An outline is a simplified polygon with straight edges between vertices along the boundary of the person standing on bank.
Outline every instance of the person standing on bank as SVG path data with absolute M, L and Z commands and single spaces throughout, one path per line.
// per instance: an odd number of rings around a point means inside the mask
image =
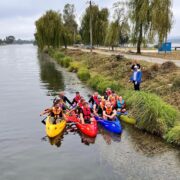
M 134 89 L 135 91 L 139 91 L 140 89 L 140 85 L 142 81 L 142 73 L 141 68 L 140 70 L 136 64 L 134 67 L 133 73 L 130 79 L 130 83 L 131 81 L 134 85 Z

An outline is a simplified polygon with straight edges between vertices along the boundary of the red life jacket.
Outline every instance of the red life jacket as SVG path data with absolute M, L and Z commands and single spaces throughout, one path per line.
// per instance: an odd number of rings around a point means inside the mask
M 99 105 L 100 103 L 98 97 L 93 95 L 93 99 L 96 104 Z
M 83 106 L 84 105 L 80 102 L 79 101 L 78 105 L 81 109 Z
M 91 111 L 89 107 L 88 108 L 82 107 L 83 115 L 84 119 L 90 119 L 91 117 Z
M 81 98 L 80 96 L 77 96 L 73 99 L 77 102 L 75 103 L 79 103 L 79 102 Z
M 111 92 L 113 91 L 109 90 L 107 91 L 106 92 L 106 93 L 108 97 L 113 93 Z

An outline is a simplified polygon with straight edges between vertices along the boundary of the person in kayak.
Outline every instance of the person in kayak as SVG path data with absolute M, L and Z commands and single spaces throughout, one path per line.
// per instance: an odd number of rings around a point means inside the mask
M 69 99 L 65 96 L 64 92 L 63 91 L 59 93 L 59 98 L 62 99 L 65 104 L 68 103 L 71 107 L 72 105 L 72 104 Z
M 116 106 L 117 112 L 118 113 L 125 113 L 126 111 L 126 104 L 123 98 L 121 97 L 123 96 L 119 96 L 117 100 Z
M 59 105 L 59 101 L 56 101 L 53 105 L 53 107 L 52 108 L 48 108 L 43 111 L 40 115 L 41 116 L 45 114 L 50 114 L 51 117 L 50 120 L 52 124 L 56 124 L 56 123 L 60 122 L 61 118 L 63 118 L 64 114 L 63 116 L 63 110 Z
M 113 106 L 114 107 L 116 107 L 117 96 L 113 90 L 112 93 L 108 98 L 108 102 L 109 100 L 110 102 Z
M 107 101 L 108 99 L 108 98 L 112 93 L 112 92 L 111 88 L 107 88 L 104 94 L 104 97 Z
M 94 115 L 99 116 L 99 115 L 102 116 L 103 114 L 103 110 L 105 106 L 105 102 L 106 102 L 104 98 L 104 96 L 98 96 L 99 102 L 100 102 L 98 106 L 96 106 L 93 110 Z
M 100 97 L 98 93 L 99 92 L 95 92 L 90 98 L 88 102 L 92 105 L 92 110 L 95 114 L 95 112 L 99 107 L 100 101 Z
M 81 97 L 79 92 L 76 92 L 76 95 L 71 104 L 73 105 L 77 105 L 82 97 Z
M 89 123 L 93 122 L 92 121 L 91 109 L 90 108 L 88 103 L 86 102 L 84 102 L 82 108 L 81 108 L 79 113 L 80 115 L 80 119 L 82 124 Z
M 109 101 L 107 101 L 103 111 L 103 119 L 111 120 L 111 121 L 115 119 L 116 115 L 116 111 L 114 107 L 113 107 Z

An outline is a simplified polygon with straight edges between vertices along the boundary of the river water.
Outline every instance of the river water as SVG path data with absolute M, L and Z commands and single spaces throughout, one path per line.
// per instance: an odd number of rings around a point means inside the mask
M 156 137 L 151 136 L 137 130 L 123 123 L 123 132 L 121 137 L 116 135 L 111 134 L 100 128 L 98 136 L 94 139 L 89 138 L 77 133 L 76 131 L 69 132 L 50 141 L 46 136 L 44 125 L 41 123 L 42 117 L 38 116 L 43 109 L 51 106 L 53 97 L 48 95 L 64 89 L 67 95 L 71 100 L 77 90 L 86 98 L 93 92 L 89 89 L 78 80 L 75 74 L 67 72 L 46 56 L 42 55 L 38 55 L 37 47 L 30 45 L 14 45 L 10 46 L 0 46 L 0 110 L 1 114 L 0 127 L 0 180 L 52 180 L 56 179 L 61 180 L 124 180 L 138 179 L 136 180 L 163 179 L 171 180 L 180 179 L 180 153 L 179 149 L 166 144 Z

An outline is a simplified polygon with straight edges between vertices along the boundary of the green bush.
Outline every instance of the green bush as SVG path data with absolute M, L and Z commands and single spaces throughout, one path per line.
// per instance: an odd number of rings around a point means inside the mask
M 79 69 L 77 74 L 80 80 L 85 81 L 89 80 L 90 79 L 90 75 L 89 70 L 83 67 L 84 68 L 81 68 Z
M 66 56 L 62 53 L 57 51 L 56 50 L 53 54 L 53 56 L 52 56 L 55 60 L 60 61 Z
M 170 130 L 166 135 L 165 138 L 167 141 L 167 142 L 172 143 L 179 145 L 180 145 L 180 126 L 176 126 Z
M 180 89 L 180 77 L 178 77 L 173 81 L 173 85 L 172 88 L 176 90 Z
M 70 66 L 70 62 L 72 62 L 72 58 L 67 56 L 68 57 L 64 57 L 63 61 L 63 63 L 64 61 L 63 66 L 67 68 Z
M 69 67 L 68 70 L 68 71 L 73 72 L 77 72 L 81 65 L 79 64 L 81 63 L 75 62 L 71 62 Z
M 172 128 L 175 124 L 176 121 L 178 121 L 179 113 L 176 109 L 169 105 L 165 103 L 162 99 L 157 96 L 153 94 L 142 92 L 126 91 L 121 94 L 123 94 L 127 104 L 128 108 L 135 118 L 136 118 L 137 122 L 137 127 L 141 129 L 143 129 L 153 134 L 156 134 L 161 136 L 161 137 L 166 134 L 168 130 Z

